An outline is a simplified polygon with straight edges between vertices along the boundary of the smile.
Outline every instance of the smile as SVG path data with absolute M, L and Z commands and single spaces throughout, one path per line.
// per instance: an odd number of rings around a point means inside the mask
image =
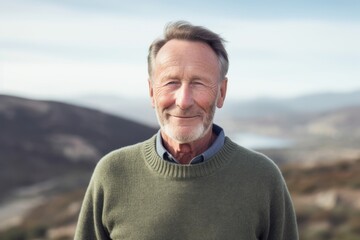
M 192 116 L 184 116 L 170 115 L 173 117 L 183 119 L 192 119 L 198 117 L 198 115 Z

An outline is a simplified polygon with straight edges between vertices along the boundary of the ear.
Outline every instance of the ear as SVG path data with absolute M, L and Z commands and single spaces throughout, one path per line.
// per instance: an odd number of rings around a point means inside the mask
M 153 96 L 153 86 L 152 81 L 149 77 L 148 81 L 149 93 L 151 101 L 151 104 L 154 109 L 155 105 L 155 104 Z
M 222 108 L 223 105 L 225 100 L 227 89 L 227 85 L 228 79 L 226 78 L 222 80 L 220 84 L 220 94 L 217 100 L 217 106 L 218 108 Z

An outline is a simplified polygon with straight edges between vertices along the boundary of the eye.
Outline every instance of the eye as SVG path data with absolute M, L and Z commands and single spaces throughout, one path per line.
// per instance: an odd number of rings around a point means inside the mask
M 178 87 L 180 83 L 178 82 L 180 81 L 172 80 L 168 80 L 170 81 L 166 81 L 163 83 L 163 87 L 169 88 L 173 89 Z
M 166 85 L 175 85 L 179 84 L 179 81 L 170 79 L 171 80 L 166 81 L 165 84 Z
M 205 84 L 201 81 L 199 80 L 197 81 L 193 81 L 192 84 L 196 86 L 202 86 Z

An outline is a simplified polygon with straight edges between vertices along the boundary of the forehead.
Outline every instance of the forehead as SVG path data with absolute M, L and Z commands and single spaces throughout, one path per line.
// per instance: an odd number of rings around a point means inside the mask
M 202 72 L 205 71 L 210 74 L 219 74 L 220 68 L 218 58 L 214 51 L 205 43 L 197 41 L 177 40 L 173 39 L 166 43 L 160 50 L 157 55 L 155 59 L 154 71 L 169 71 L 177 69 L 180 70 L 194 70 Z

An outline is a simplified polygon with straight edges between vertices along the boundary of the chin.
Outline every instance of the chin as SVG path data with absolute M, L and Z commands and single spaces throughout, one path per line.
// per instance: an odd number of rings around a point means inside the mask
M 168 125 L 164 125 L 162 129 L 163 129 L 164 133 L 174 140 L 180 143 L 188 143 L 193 142 L 200 139 L 205 136 L 206 132 L 205 126 L 201 125 L 200 125 L 196 127 L 192 127 L 191 129 L 182 129 L 178 127 L 172 127 Z

